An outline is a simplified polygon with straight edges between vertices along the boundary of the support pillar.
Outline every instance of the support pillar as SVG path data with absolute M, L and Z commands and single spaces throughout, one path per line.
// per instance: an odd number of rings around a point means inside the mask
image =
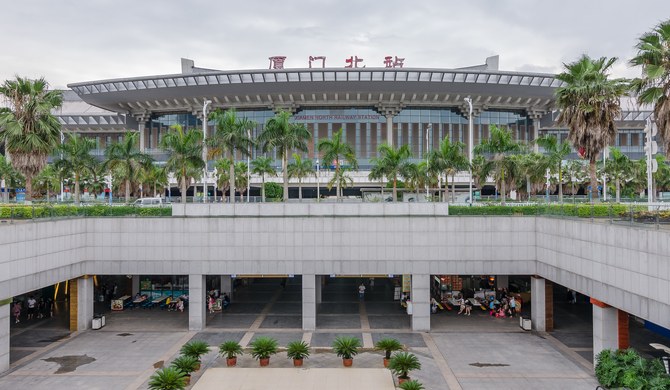
M 315 300 L 317 304 L 321 303 L 322 301 L 322 293 L 323 281 L 324 277 L 322 275 L 318 275 L 316 276 L 315 289 L 315 293 L 316 295 Z
M 140 292 L 140 275 L 132 275 L 131 284 L 132 284 L 131 288 L 133 297 Z
M 629 336 L 629 315 L 626 311 L 618 310 L 618 349 L 627 349 L 630 347 Z
M 533 151 L 536 153 L 540 152 L 539 151 L 539 146 L 536 141 L 539 137 L 540 122 L 540 118 L 536 115 L 533 119 Z
M 140 146 L 139 144 L 140 150 L 142 152 L 144 152 L 146 148 L 145 133 L 145 124 L 144 122 L 140 122 L 139 124 L 138 122 L 139 142 Z
M 421 275 L 413 274 L 411 282 L 411 292 L 410 297 L 412 304 L 412 316 L 411 323 L 413 331 L 430 331 L 430 275 Z
M 70 331 L 83 331 L 91 328 L 92 324 L 94 304 L 94 286 L 93 279 L 86 275 L 74 280 L 70 280 L 69 285 L 69 291 L 70 321 L 69 327 Z
M 388 114 L 387 112 L 386 116 L 386 120 L 387 138 L 387 142 L 389 146 L 393 146 L 393 119 L 394 115 L 392 114 Z
M 594 361 L 595 363 L 595 358 L 602 350 L 607 349 L 615 350 L 619 348 L 618 337 L 618 310 L 600 301 L 591 298 L 591 301 L 593 309 L 593 351 Z
M 189 327 L 189 331 L 200 331 L 204 329 L 206 324 L 206 286 L 205 275 L 196 274 L 194 275 L 189 275 L 189 300 L 188 305 Z
M 11 299 L 8 299 L 0 305 L 0 373 L 7 371 L 10 367 L 10 321 L 13 319 L 10 317 L 11 309 Z
M 497 275 L 496 278 L 496 287 L 499 288 L 503 288 L 508 289 L 509 287 L 509 276 L 507 275 Z
M 233 281 L 231 275 L 222 275 L 220 276 L 221 280 L 220 286 L 221 284 L 220 293 L 222 297 L 224 293 L 227 293 L 232 303 L 233 297 Z
M 302 275 L 302 327 L 304 331 L 314 331 L 316 327 L 316 276 L 308 274 L 306 275 Z
M 539 277 L 533 276 L 531 279 L 531 317 L 533 329 L 537 331 L 553 331 L 553 285 L 551 282 Z

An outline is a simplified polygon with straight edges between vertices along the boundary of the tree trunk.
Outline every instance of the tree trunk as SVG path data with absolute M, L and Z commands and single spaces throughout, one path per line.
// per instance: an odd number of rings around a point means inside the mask
M 27 202 L 31 202 L 32 200 L 32 183 L 33 177 L 30 175 L 25 175 L 25 191 L 26 189 L 25 196 L 25 201 Z
M 617 177 L 615 182 L 616 188 L 616 202 L 619 203 L 620 201 L 620 179 L 618 178 Z
M 282 200 L 287 203 L 289 199 L 288 178 L 287 166 L 288 162 L 288 150 L 285 150 L 282 157 L 282 164 L 283 186 L 283 195 L 284 199 Z
M 234 153 L 234 149 L 231 154 L 231 164 L 229 168 L 229 178 L 230 198 L 230 203 L 235 203 L 235 178 Z
M 264 203 L 266 200 L 265 192 L 265 188 L 264 173 L 262 175 L 262 202 Z
M 505 194 L 506 196 L 506 191 L 505 178 L 504 171 L 503 169 L 501 173 L 502 178 L 501 183 L 501 191 L 502 203 L 501 201 L 502 206 L 506 206 L 506 199 Z
M 153 192 L 155 198 L 157 194 L 157 186 L 155 182 L 153 186 Z
M 130 192 L 130 181 L 131 180 L 127 179 L 125 181 L 125 204 L 129 204 Z
M 526 186 L 527 196 L 527 200 L 530 201 L 531 191 L 531 184 L 530 175 L 526 175 Z
M 592 157 L 589 164 L 591 187 L 591 200 L 594 201 L 598 199 L 599 195 L 597 185 L 596 163 L 596 159 Z
M 186 183 L 186 178 L 187 177 L 183 176 L 181 178 L 180 188 L 181 194 L 181 200 L 182 204 L 185 204 L 186 202 L 186 194 L 187 190 Z
M 46 189 L 47 193 L 47 202 L 50 202 L 50 193 L 49 186 L 48 184 Z M 4 198 L 4 193 L 3 196 Z
M 559 203 L 563 204 L 563 200 L 562 177 L 562 164 L 563 163 L 559 162 L 559 168 L 558 172 L 559 184 L 558 182 L 559 188 Z
M 456 173 L 452 174 L 452 203 L 455 203 L 455 174 Z M 472 200 L 469 201 L 472 202 Z
M 299 178 L 299 202 L 302 202 L 302 191 L 301 178 Z
M 77 204 L 77 206 L 80 202 L 80 189 L 79 178 L 79 174 L 75 174 L 75 204 Z
M 393 202 L 396 202 L 397 196 L 397 177 L 394 177 L 393 184 Z

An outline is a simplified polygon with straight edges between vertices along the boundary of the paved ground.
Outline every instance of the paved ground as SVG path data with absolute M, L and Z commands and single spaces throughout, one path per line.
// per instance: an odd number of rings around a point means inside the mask
M 354 360 L 354 368 L 381 368 L 381 353 L 371 350 L 375 341 L 388 336 L 397 338 L 419 357 L 423 368 L 411 375 L 430 389 L 595 389 L 596 384 L 589 361 L 590 352 L 582 349 L 590 347 L 590 324 L 585 324 L 583 318 L 589 305 L 556 304 L 557 330 L 552 335 L 520 331 L 517 319 L 495 319 L 476 309 L 470 317 L 459 316 L 452 312 L 443 312 L 432 316 L 432 333 L 415 333 L 409 329 L 409 319 L 392 299 L 391 288 L 379 282 L 373 291 L 367 291 L 365 303 L 358 302 L 355 279 L 338 279 L 323 288 L 323 302 L 318 306 L 317 332 L 303 332 L 300 328 L 300 286 L 290 282 L 283 290 L 277 280 L 267 280 L 239 289 L 230 308 L 223 313 L 209 315 L 206 330 L 195 333 L 187 331 L 187 313 L 139 309 L 107 314 L 107 326 L 102 330 L 68 334 L 65 321 L 61 317 L 12 326 L 11 372 L 0 378 L 0 389 L 127 389 L 146 388 L 148 378 L 155 370 L 175 357 L 181 345 L 191 339 L 205 340 L 213 346 L 230 339 L 239 341 L 246 347 L 254 338 L 264 335 L 276 338 L 282 347 L 292 340 L 306 340 L 315 350 L 304 366 L 311 368 L 341 368 L 341 360 L 328 349 L 337 335 L 351 335 L 361 338 L 365 348 Z M 193 377 L 194 384 L 209 367 L 229 370 L 214 348 L 203 360 L 203 369 Z M 271 367 L 293 369 L 284 352 L 272 357 Z M 239 367 L 256 368 L 258 364 L 247 354 L 239 358 Z

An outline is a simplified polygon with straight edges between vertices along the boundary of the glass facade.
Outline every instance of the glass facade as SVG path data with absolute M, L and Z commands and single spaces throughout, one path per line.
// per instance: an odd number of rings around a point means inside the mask
M 332 137 L 333 133 L 343 128 L 343 137 L 354 149 L 362 169 L 369 165 L 369 160 L 378 155 L 377 150 L 380 144 L 387 142 L 386 117 L 371 108 L 310 108 L 297 112 L 292 118 L 293 122 L 304 124 L 313 136 L 308 145 L 308 152 L 303 157 L 313 159 L 317 157 L 316 152 L 319 139 Z M 467 148 L 468 138 L 468 120 L 454 108 L 419 109 L 410 107 L 404 109 L 393 118 L 393 129 L 394 145 L 409 145 L 414 159 L 425 159 L 427 150 L 438 148 L 440 140 L 448 138 L 465 143 Z M 516 139 L 528 143 L 533 139 L 533 121 L 522 111 L 508 111 L 488 110 L 473 118 L 473 136 L 475 145 L 489 137 L 490 125 L 494 124 L 509 128 Z M 202 128 L 201 120 L 191 114 L 171 114 L 154 117 L 146 126 L 146 148 L 151 149 L 157 148 L 163 135 L 174 124 L 181 124 L 185 129 Z M 275 114 L 270 110 L 240 111 L 238 115 L 254 121 L 258 124 L 252 134 L 256 138 L 262 131 L 265 124 Z M 263 153 L 259 147 L 252 151 L 252 160 Z M 273 152 L 268 156 L 278 159 L 277 153 Z M 210 134 L 214 131 L 210 121 Z

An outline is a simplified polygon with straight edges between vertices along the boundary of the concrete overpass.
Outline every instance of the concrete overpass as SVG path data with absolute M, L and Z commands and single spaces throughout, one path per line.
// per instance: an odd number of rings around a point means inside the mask
M 291 274 L 302 275 L 302 327 L 308 331 L 316 327 L 316 306 L 321 296 L 319 279 L 322 275 L 411 274 L 413 306 L 412 330 L 430 331 L 430 274 L 473 274 L 532 275 L 532 313 L 534 329 L 542 331 L 551 329 L 551 282 L 556 282 L 591 297 L 594 304 L 594 352 L 620 346 L 619 310 L 670 328 L 670 231 L 597 222 L 539 217 L 448 217 L 448 205 L 439 203 L 283 204 L 198 204 L 174 205 L 172 218 L 96 218 L 27 222 L 0 226 L 0 366 L 1 371 L 9 369 L 9 346 L 10 302 L 12 297 L 66 280 L 72 280 L 73 328 L 81 330 L 90 328 L 93 311 L 93 281 L 87 276 L 97 274 L 120 275 L 189 275 L 190 302 L 189 329 L 201 330 L 205 323 L 205 275 L 221 275 L 225 285 L 233 274 L 272 275 Z

